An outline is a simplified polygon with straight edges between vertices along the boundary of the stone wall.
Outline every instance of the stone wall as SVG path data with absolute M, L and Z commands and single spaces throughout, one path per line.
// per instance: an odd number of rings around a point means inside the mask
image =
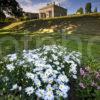
M 67 16 L 67 10 L 61 7 L 57 6 L 54 7 L 54 13 L 55 11 L 54 16 L 54 17 L 63 16 Z

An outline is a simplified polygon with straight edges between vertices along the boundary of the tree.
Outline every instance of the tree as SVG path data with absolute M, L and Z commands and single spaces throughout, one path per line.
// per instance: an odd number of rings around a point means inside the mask
M 5 12 L 13 16 L 17 17 L 21 17 L 23 14 L 22 8 L 21 8 L 16 0 L 0 0 L 0 15 L 2 12 L 2 15 L 4 15 L 4 11 Z
M 83 14 L 84 12 L 82 7 L 80 7 L 77 11 L 76 13 Z
M 0 10 L 0 21 L 4 21 L 4 20 L 6 17 L 4 13 L 2 13 L 4 12 Z
M 95 13 L 97 13 L 98 12 L 97 7 L 95 7 L 94 12 Z
M 92 11 L 91 10 L 92 6 L 90 2 L 86 4 L 85 11 L 87 13 L 91 13 Z

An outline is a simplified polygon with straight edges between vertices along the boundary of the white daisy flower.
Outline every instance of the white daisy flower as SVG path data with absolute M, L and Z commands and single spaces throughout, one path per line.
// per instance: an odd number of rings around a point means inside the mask
M 34 89 L 32 86 L 30 87 L 25 88 L 25 92 L 28 93 L 26 94 L 30 96 L 32 93 L 33 95 Z
M 54 95 L 52 91 L 46 91 L 45 94 L 44 100 L 54 100 Z
M 18 87 L 17 83 L 16 85 L 15 83 L 10 90 L 16 90 Z
M 10 72 L 14 70 L 15 68 L 16 67 L 12 64 L 7 64 L 6 66 L 7 70 L 11 71 Z

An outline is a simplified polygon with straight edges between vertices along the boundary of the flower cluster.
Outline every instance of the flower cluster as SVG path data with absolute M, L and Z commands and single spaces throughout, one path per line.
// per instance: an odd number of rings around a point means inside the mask
M 97 71 L 93 71 L 90 67 L 86 67 L 84 68 L 80 68 L 80 73 L 79 78 L 80 76 L 79 80 L 80 78 L 79 82 L 80 80 L 79 85 L 82 89 L 88 89 L 86 88 L 91 89 L 92 88 L 93 90 L 93 88 L 97 90 L 100 90 L 100 71 L 99 70 Z
M 68 94 L 68 92 L 70 89 L 68 83 L 70 80 L 70 78 L 72 78 L 76 79 L 77 77 L 77 67 L 80 63 L 80 58 L 81 54 L 77 52 L 74 51 L 74 52 L 69 53 L 65 47 L 61 46 L 52 45 L 50 46 L 44 46 L 40 48 L 32 50 L 27 50 L 29 51 L 23 50 L 24 51 L 20 54 L 11 54 L 6 56 L 2 62 L 0 62 L 1 67 L 2 65 L 0 72 L 1 70 L 0 77 L 2 82 L 0 82 L 0 87 L 2 87 L 3 92 L 7 92 L 18 91 L 18 92 L 23 94 L 23 92 L 29 96 L 35 95 L 40 98 L 46 100 L 54 100 L 55 98 L 58 99 L 59 97 L 66 98 L 67 98 Z

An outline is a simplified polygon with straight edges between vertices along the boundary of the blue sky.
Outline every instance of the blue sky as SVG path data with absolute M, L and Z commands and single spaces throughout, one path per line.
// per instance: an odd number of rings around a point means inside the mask
M 48 3 L 53 2 L 55 1 L 57 5 L 59 2 L 61 6 L 67 9 L 68 9 L 68 14 L 75 13 L 77 9 L 81 7 L 85 8 L 85 4 L 88 2 L 91 2 L 92 4 L 92 8 L 93 10 L 96 6 L 97 7 L 99 12 L 100 12 L 100 0 L 17 0 L 23 9 L 24 11 L 29 12 L 38 12 L 40 8 L 44 6 Z

